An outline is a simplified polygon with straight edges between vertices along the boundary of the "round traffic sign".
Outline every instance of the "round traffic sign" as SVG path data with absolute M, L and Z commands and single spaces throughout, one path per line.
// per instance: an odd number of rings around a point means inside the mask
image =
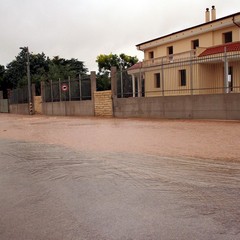
M 61 88 L 63 92 L 64 90 L 64 92 L 68 91 L 68 85 L 66 84 L 62 84 Z

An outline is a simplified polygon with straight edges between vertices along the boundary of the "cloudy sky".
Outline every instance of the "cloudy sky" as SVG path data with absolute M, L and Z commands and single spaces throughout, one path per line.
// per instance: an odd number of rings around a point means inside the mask
M 90 71 L 97 70 L 96 57 L 100 54 L 105 54 L 114 53 L 118 54 L 123 53 L 138 57 L 141 61 L 143 57 L 142 52 L 136 50 L 135 45 L 185 28 L 204 23 L 205 17 L 205 8 L 215 5 L 217 12 L 217 18 L 223 17 L 240 11 L 240 0 L 165 0 L 87 0 L 0 0 L 0 23 L 1 35 L 0 56 L 0 64 L 5 65 L 12 61 L 20 52 L 19 47 L 28 46 L 30 51 L 34 53 L 39 53 L 44 52 L 48 57 L 58 56 L 69 59 L 74 58 L 84 61 L 85 65 Z

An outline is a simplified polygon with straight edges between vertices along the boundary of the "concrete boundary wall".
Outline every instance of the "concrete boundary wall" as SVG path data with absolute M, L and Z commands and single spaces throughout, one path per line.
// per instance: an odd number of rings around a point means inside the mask
M 236 120 L 240 120 L 240 94 L 231 93 L 231 94 L 200 95 L 186 96 L 153 97 L 145 98 L 128 98 L 122 99 L 118 98 L 114 98 L 114 117 L 132 117 L 155 118 L 172 118 L 179 119 L 177 118 L 186 119 L 215 119 Z
M 8 99 L 1 99 L 0 97 L 0 113 L 8 113 L 9 112 Z
M 9 105 L 9 112 L 13 114 L 19 114 L 28 115 L 29 113 L 29 107 L 28 103 L 24 104 L 13 104 Z
M 42 113 L 46 115 L 65 116 L 94 116 L 94 102 L 91 100 L 87 100 L 85 101 L 72 101 L 52 102 L 46 102 L 42 103 Z

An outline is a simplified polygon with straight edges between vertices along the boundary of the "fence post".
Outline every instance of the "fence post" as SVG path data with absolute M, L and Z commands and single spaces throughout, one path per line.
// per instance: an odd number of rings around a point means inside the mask
M 71 101 L 71 80 L 69 75 L 68 80 L 68 85 L 69 97 L 69 101 Z
M 115 67 L 111 67 L 111 89 L 113 97 L 116 97 L 117 95 L 117 83 L 116 78 L 117 68 Z
M 141 70 L 140 68 L 140 73 L 138 79 L 138 97 L 142 97 L 142 82 L 141 79 L 142 81 L 141 76 Z
M 191 91 L 190 89 L 191 95 L 193 95 L 193 68 L 192 55 L 192 51 L 190 54 L 190 87 Z
M 59 97 L 60 103 L 62 100 L 62 96 L 61 98 L 62 92 L 62 90 L 60 78 L 58 79 L 59 87 Z
M 95 71 L 91 71 L 90 80 L 91 78 L 91 99 L 94 100 L 94 93 L 96 90 L 96 72 Z
M 42 102 L 45 102 L 45 82 L 41 81 L 41 92 Z
M 42 111 L 43 115 L 44 113 L 45 107 L 44 109 L 45 105 L 45 82 L 43 81 L 41 81 L 41 91 L 42 105 Z
M 120 65 L 120 82 L 121 94 L 121 98 L 125 97 L 124 96 L 124 88 L 123 85 L 124 87 L 123 82 L 123 71 L 121 63 Z
M 53 91 L 52 80 L 50 80 L 50 89 L 51 95 L 52 109 L 52 116 L 53 114 Z
M 30 114 L 30 115 L 35 114 L 35 101 L 36 91 L 36 87 L 34 83 L 31 85 L 31 97 L 32 97 L 29 108 Z
M 162 95 L 163 97 L 165 93 L 164 92 L 164 87 L 165 89 L 164 82 L 164 71 L 163 58 L 162 59 L 161 67 L 162 79 Z
M 228 63 L 227 54 L 226 47 L 224 47 L 224 93 L 228 93 Z
M 131 96 L 135 97 L 136 96 L 135 93 L 135 78 L 134 74 L 131 75 L 132 79 L 132 91 L 133 89 L 132 93 L 133 95 Z
M 79 90 L 80 98 L 80 102 L 82 99 L 82 83 L 81 74 L 79 74 Z
M 52 80 L 50 80 L 50 88 L 51 98 L 51 102 L 53 102 L 53 89 Z

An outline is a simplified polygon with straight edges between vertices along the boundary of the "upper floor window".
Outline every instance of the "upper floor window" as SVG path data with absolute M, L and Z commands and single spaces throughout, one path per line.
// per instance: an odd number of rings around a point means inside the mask
M 154 52 L 152 51 L 150 52 L 149 53 L 149 59 L 153 59 L 154 57 Z
M 191 44 L 192 46 L 191 45 L 192 49 L 197 49 L 195 48 L 199 47 L 199 39 L 195 39 L 197 40 L 193 40 Z
M 223 34 L 223 42 L 226 43 L 232 42 L 232 32 L 227 32 Z
M 186 76 L 186 69 L 181 69 L 183 70 L 179 70 L 180 84 L 180 86 L 186 86 L 186 79 L 187 81 Z
M 172 62 L 173 62 L 173 46 L 169 46 L 168 48 L 167 46 L 167 54 L 169 58 L 169 61 Z
M 173 46 L 169 46 L 167 49 L 168 53 L 167 51 L 168 55 L 172 55 L 173 53 Z
M 156 73 L 155 75 L 154 73 L 155 83 L 155 88 L 160 88 L 161 87 L 160 78 L 160 73 Z

